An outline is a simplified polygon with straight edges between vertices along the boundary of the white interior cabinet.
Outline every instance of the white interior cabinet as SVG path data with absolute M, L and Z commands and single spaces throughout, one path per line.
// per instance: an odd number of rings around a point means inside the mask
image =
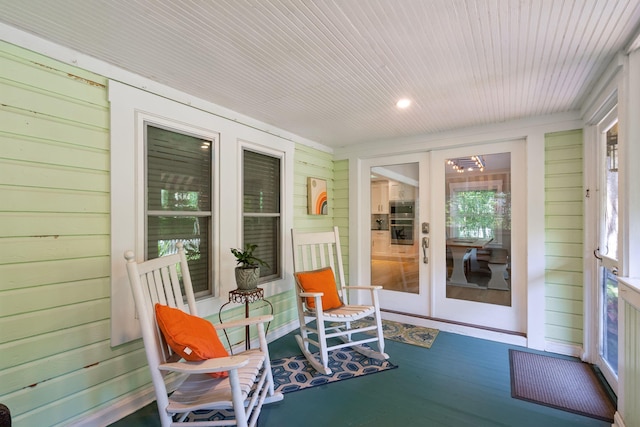
M 415 187 L 411 185 L 398 182 L 392 182 L 389 186 L 389 192 L 388 194 L 389 200 L 402 201 L 410 201 L 415 199 Z
M 372 255 L 386 255 L 390 250 L 390 234 L 388 230 L 371 230 L 372 236 Z
M 378 213 L 381 214 L 389 214 L 389 181 L 375 181 L 371 183 L 371 213 L 374 214 Z

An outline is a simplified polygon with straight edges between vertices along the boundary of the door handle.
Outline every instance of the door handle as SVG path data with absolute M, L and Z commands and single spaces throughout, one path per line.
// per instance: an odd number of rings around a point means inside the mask
M 603 257 L 599 256 L 599 248 L 600 247 L 596 248 L 593 252 L 595 258 L 599 260 L 602 260 L 602 258 Z
M 423 262 L 424 264 L 428 264 L 427 248 L 429 247 L 429 238 L 427 237 L 423 237 L 422 240 L 423 258 Z

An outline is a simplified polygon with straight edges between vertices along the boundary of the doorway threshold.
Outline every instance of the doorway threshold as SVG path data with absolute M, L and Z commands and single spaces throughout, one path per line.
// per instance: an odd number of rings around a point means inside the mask
M 526 334 L 524 333 L 506 330 L 461 322 L 427 316 L 393 310 L 381 309 L 381 313 L 387 313 L 400 316 L 418 319 L 461 327 L 466 328 L 470 328 L 481 331 L 485 331 L 496 334 L 517 337 L 519 342 L 522 337 L 526 342 Z M 451 330 L 451 332 L 461 333 L 458 330 Z M 474 334 L 463 333 L 466 335 L 476 335 Z M 502 341 L 499 338 L 498 341 Z M 511 341 L 510 339 L 505 341 Z

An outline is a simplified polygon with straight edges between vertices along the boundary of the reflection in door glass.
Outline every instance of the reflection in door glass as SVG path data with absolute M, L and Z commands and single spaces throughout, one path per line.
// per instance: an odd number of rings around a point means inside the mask
M 418 267 L 419 263 L 418 232 L 415 225 L 418 221 L 418 190 L 419 168 L 418 163 L 377 166 L 371 168 L 371 285 L 380 285 L 386 290 L 413 293 L 419 293 L 419 280 Z
M 616 276 L 608 269 L 602 267 L 602 288 L 603 292 L 602 299 L 602 317 L 603 321 L 602 336 L 601 355 L 616 375 L 618 372 L 618 282 Z
M 609 258 L 617 260 L 618 236 L 618 138 L 618 123 L 606 132 L 606 183 L 605 196 L 606 202 L 604 216 L 605 225 L 604 240 L 604 246 L 600 251 L 601 254 L 605 255 Z
M 483 155 L 473 155 L 446 160 L 445 171 L 446 216 L 447 234 L 446 238 L 447 298 L 459 299 L 492 304 L 511 306 L 511 180 L 510 153 Z
M 606 179 L 603 242 L 600 252 L 609 260 L 617 260 L 618 237 L 618 125 L 616 122 L 605 134 L 606 150 Z M 602 308 L 601 317 L 601 340 L 600 353 L 605 362 L 609 365 L 612 371 L 617 375 L 618 367 L 618 282 L 612 270 L 603 266 L 602 270 L 601 293 Z

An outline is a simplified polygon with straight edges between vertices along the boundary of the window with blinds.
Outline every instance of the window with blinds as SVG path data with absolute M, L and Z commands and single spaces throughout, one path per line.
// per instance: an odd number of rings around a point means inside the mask
M 256 244 L 257 248 L 254 253 L 259 258 L 266 262 L 269 267 L 261 266 L 260 275 L 262 282 L 281 276 L 281 250 L 280 246 L 281 222 L 281 158 L 245 149 L 243 155 L 243 244 Z
M 212 295 L 212 255 L 211 234 L 213 217 L 212 212 L 212 166 L 213 162 L 212 143 L 213 141 L 146 124 L 146 206 L 147 210 L 146 237 L 146 260 L 177 252 L 176 244 L 181 241 L 185 246 L 193 286 L 196 296 Z

